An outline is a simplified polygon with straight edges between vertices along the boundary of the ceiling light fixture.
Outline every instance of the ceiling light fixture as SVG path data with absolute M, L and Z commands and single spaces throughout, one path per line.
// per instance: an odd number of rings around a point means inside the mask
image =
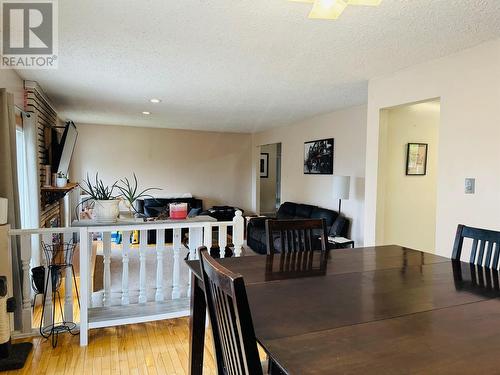
M 151 101 L 149 102 L 154 103 L 160 103 L 161 101 L 161 100 L 156 98 L 153 98 L 149 100 Z
M 152 113 L 148 111 L 143 111 L 142 114 L 145 115 L 149 115 Z
M 378 6 L 383 0 L 289 0 L 289 1 L 309 3 L 309 4 L 313 4 L 311 12 L 309 14 L 309 18 L 314 19 L 331 19 L 335 20 L 340 16 L 348 5 L 369 6 Z

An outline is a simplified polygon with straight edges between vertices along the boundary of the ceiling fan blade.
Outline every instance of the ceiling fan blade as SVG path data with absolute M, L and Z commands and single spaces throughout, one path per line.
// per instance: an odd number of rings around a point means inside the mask
M 315 0 L 311 11 L 308 18 L 315 19 L 331 19 L 335 20 L 340 16 L 347 6 L 346 2 L 343 0 Z

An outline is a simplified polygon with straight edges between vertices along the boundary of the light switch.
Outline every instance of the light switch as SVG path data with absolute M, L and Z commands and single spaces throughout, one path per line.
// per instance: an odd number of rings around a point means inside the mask
M 475 194 L 475 178 L 466 178 L 465 181 L 465 194 Z

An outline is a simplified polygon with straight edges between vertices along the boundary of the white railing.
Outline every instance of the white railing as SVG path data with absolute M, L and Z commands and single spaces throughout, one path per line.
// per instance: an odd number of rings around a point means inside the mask
M 203 245 L 209 248 L 214 246 L 213 236 L 214 228 L 218 229 L 218 238 L 216 243 L 220 248 L 220 256 L 223 257 L 228 243 L 228 228 L 232 228 L 232 239 L 234 256 L 240 256 L 243 244 L 244 222 L 241 212 L 237 211 L 233 220 L 226 222 L 209 222 L 147 223 L 119 225 L 21 230 L 10 230 L 10 235 L 20 237 L 21 245 L 21 257 L 23 272 L 22 330 L 25 334 L 33 331 L 31 300 L 31 290 L 30 269 L 35 266 L 33 256 L 39 253 L 40 240 L 51 244 L 53 234 L 63 234 L 65 242 L 75 235 L 79 237 L 80 269 L 80 345 L 88 345 L 88 329 L 172 318 L 189 315 L 189 299 L 191 275 L 183 260 L 186 255 L 190 259 L 196 259 L 196 249 Z M 92 251 L 96 244 L 102 245 L 103 283 L 102 291 L 93 291 L 91 257 L 98 258 Z M 73 317 L 73 293 L 71 272 L 68 267 L 65 280 L 64 313 L 66 317 Z M 50 291 L 48 289 L 44 317 L 44 324 L 52 322 L 52 313 L 53 303 Z M 111 237 L 112 232 L 122 232 L 121 245 L 112 244 Z M 173 230 L 173 244 L 165 244 L 165 230 Z M 148 244 L 148 231 L 156 231 L 156 240 L 154 244 Z M 188 231 L 187 247 L 183 246 L 181 235 L 184 228 Z M 130 235 L 135 231 L 139 231 L 139 244 L 133 244 Z M 131 255 L 138 255 L 138 270 L 131 266 Z M 172 264 L 171 274 L 165 274 L 165 260 Z M 154 285 L 148 287 L 147 276 L 154 274 Z M 130 285 L 130 279 L 138 278 L 138 285 Z M 119 267 L 112 267 L 112 263 L 119 262 Z M 97 242 L 92 240 L 97 236 L 102 239 Z M 154 267 L 150 264 L 153 258 Z
M 18 236 L 20 241 L 22 276 L 22 302 L 21 307 L 22 320 L 21 335 L 28 335 L 33 333 L 35 325 L 33 321 L 31 302 L 32 295 L 31 282 L 31 268 L 41 265 L 45 266 L 45 276 L 44 285 L 47 285 L 47 293 L 43 319 L 43 324 L 48 326 L 52 321 L 53 304 L 51 291 L 52 283 L 47 283 L 48 272 L 47 269 L 46 259 L 41 250 L 41 241 L 48 244 L 52 243 L 53 239 L 53 235 L 62 235 L 65 242 L 69 240 L 74 234 L 84 232 L 84 228 L 42 228 L 38 229 L 13 229 L 9 230 L 9 236 Z M 67 268 L 65 276 L 65 281 L 64 312 L 65 316 L 73 317 L 73 294 L 71 269 Z

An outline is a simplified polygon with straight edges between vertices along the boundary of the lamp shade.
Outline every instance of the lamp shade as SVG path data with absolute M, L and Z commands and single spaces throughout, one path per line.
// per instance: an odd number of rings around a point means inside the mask
M 350 187 L 350 176 L 334 176 L 333 179 L 333 197 L 336 199 L 349 199 Z
M 7 224 L 7 220 L 8 210 L 7 212 L 8 206 L 8 200 L 5 198 L 1 198 L 0 196 L 0 225 L 2 225 Z

